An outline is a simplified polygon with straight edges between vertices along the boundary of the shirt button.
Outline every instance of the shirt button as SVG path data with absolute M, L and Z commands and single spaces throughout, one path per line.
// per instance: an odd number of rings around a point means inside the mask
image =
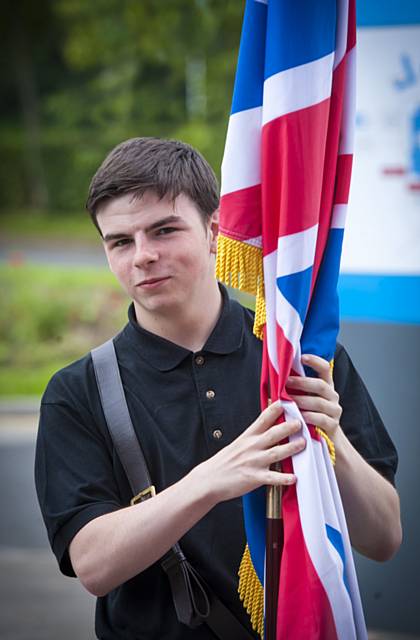
M 215 429 L 212 434 L 213 438 L 217 440 L 221 439 L 223 434 L 221 430 L 219 429 Z
M 199 355 L 195 357 L 195 363 L 200 366 L 203 365 L 205 360 L 203 356 L 201 355 Z
M 215 395 L 216 395 L 214 390 L 208 390 L 207 389 L 206 394 L 207 399 L 214 399 Z

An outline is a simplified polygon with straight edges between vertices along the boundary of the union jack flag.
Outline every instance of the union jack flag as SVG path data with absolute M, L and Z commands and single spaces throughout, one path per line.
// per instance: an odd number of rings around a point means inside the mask
M 231 113 L 222 168 L 221 215 L 217 275 L 223 282 L 256 295 L 256 333 L 265 340 L 261 390 L 262 408 L 267 405 L 269 396 L 281 399 L 287 419 L 299 418 L 307 444 L 305 450 L 286 462 L 284 470 L 294 472 L 298 479 L 296 486 L 288 487 L 283 497 L 284 541 L 279 587 L 277 640 L 359 640 L 367 637 L 346 522 L 327 443 L 314 426 L 306 425 L 297 407 L 286 392 L 286 380 L 290 374 L 305 376 L 300 354 L 311 353 L 332 361 L 338 330 L 337 283 L 352 164 L 355 96 L 355 0 L 247 0 L 246 4 Z M 260 490 L 243 497 L 248 546 L 244 557 L 246 566 L 240 573 L 240 592 L 255 627 L 263 634 L 261 595 L 263 591 L 265 571 L 265 493 Z

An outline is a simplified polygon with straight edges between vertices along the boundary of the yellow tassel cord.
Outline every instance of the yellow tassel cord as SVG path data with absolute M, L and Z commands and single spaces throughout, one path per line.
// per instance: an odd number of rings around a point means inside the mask
M 328 449 L 332 464 L 335 465 L 336 460 L 335 447 L 333 442 L 321 428 L 317 427 L 316 428 L 315 427 L 316 431 L 326 442 L 328 447 Z
M 237 240 L 232 239 L 219 233 L 216 265 L 216 278 L 227 285 L 256 296 L 254 328 L 253 329 L 255 335 L 262 340 L 263 336 L 263 327 L 266 321 L 266 312 L 264 295 L 262 249 Z
M 238 592 L 243 605 L 250 617 L 253 629 L 263 638 L 264 636 L 264 591 L 253 565 L 248 545 L 246 545 L 238 573 L 239 577 L 239 581 Z
M 336 462 L 336 456 L 334 443 L 321 428 L 317 427 L 316 426 L 316 430 L 318 434 L 322 437 L 323 437 L 327 444 L 331 461 L 334 466 Z M 331 375 L 332 375 L 334 367 L 334 360 L 333 358 L 330 362 L 330 367 Z

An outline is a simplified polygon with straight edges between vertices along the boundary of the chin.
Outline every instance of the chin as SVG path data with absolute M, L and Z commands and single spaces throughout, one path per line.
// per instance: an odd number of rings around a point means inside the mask
M 139 309 L 147 313 L 160 314 L 165 314 L 171 311 L 175 311 L 183 304 L 174 298 L 169 299 L 169 298 L 164 299 L 162 295 L 161 299 L 159 296 L 152 297 L 152 296 L 147 299 L 134 299 Z

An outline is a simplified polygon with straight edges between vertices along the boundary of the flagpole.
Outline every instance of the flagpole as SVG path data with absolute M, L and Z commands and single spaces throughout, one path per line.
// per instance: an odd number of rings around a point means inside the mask
M 276 640 L 277 624 L 278 596 L 279 588 L 280 568 L 284 537 L 283 524 L 281 514 L 282 486 L 267 486 L 266 503 L 266 565 L 265 588 L 265 617 L 264 640 Z M 279 462 L 271 467 L 277 471 L 281 470 Z

